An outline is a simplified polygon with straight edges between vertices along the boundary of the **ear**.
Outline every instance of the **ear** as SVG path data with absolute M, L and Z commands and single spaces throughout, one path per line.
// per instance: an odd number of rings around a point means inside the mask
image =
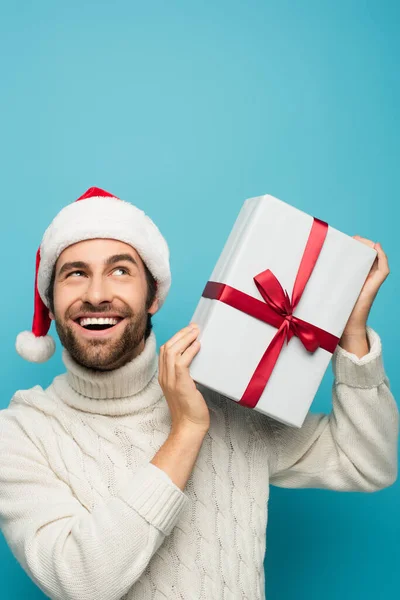
M 55 320 L 55 318 L 54 314 L 50 311 L 49 312 L 49 316 L 51 320 Z
M 155 298 L 155 299 L 150 307 L 147 312 L 151 315 L 153 315 L 158 311 L 159 307 L 159 303 L 158 298 Z

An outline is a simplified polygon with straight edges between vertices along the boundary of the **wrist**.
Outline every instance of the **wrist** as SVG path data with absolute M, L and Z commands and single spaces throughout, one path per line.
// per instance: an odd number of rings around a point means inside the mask
M 356 323 L 348 322 L 344 330 L 343 329 L 342 337 L 361 337 L 367 335 L 367 325 L 365 321 L 361 321 Z
M 204 425 L 198 425 L 192 422 L 185 421 L 178 423 L 172 424 L 171 430 L 171 434 L 175 436 L 182 437 L 187 437 L 191 439 L 196 438 L 204 438 L 207 433 L 209 428 Z
M 366 338 L 367 334 L 365 329 L 360 331 L 344 331 L 340 339 L 342 340 L 345 339 L 362 339 Z
M 355 354 L 359 358 L 361 358 L 369 352 L 370 350 L 366 327 L 361 330 L 356 330 L 344 331 L 340 339 L 339 344 L 343 349 L 350 353 Z

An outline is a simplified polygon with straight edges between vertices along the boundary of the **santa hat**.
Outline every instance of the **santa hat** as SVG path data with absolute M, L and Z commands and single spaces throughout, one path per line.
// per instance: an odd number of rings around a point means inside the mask
M 166 241 L 155 224 L 143 211 L 131 204 L 97 187 L 91 187 L 73 203 L 66 206 L 59 212 L 45 232 L 36 256 L 36 269 L 34 299 L 34 313 L 32 331 L 24 331 L 17 336 L 16 343 L 17 353 L 30 362 L 46 362 L 55 352 L 55 341 L 48 334 L 51 322 L 49 314 L 49 300 L 47 296 L 47 290 L 50 283 L 53 268 L 58 258 L 65 248 L 80 241 L 98 238 L 114 239 L 130 244 L 138 253 L 157 282 L 157 296 L 160 308 L 165 300 L 171 284 L 171 278 L 169 260 L 169 249 Z

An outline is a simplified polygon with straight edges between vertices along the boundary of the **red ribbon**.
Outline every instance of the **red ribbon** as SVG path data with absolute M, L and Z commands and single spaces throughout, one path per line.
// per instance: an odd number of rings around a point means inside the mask
M 319 346 L 332 354 L 339 342 L 339 338 L 324 330 L 293 315 L 295 309 L 299 302 L 316 263 L 325 240 L 328 229 L 328 224 L 314 217 L 313 222 L 294 285 L 291 300 L 289 296 L 273 273 L 268 269 L 262 272 L 253 278 L 258 289 L 265 302 L 257 299 L 230 286 L 216 282 L 208 281 L 202 294 L 206 298 L 217 300 L 260 320 L 276 327 L 278 331 L 267 348 L 256 369 L 242 397 L 238 403 L 253 409 L 256 406 L 266 386 L 283 346 L 285 339 L 288 343 L 293 336 L 298 337 L 308 352 L 313 353 Z

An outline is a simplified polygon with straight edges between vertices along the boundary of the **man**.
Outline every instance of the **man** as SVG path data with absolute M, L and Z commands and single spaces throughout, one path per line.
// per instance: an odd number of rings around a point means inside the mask
M 169 248 L 156 226 L 141 210 L 97 188 L 91 188 L 77 201 L 64 208 L 46 230 L 37 257 L 33 330 L 17 336 L 17 351 L 27 359 L 40 362 L 48 359 L 54 351 L 54 343 L 47 333 L 52 318 L 62 343 L 66 373 L 57 376 L 46 390 L 39 386 L 17 392 L 7 408 L 0 412 L 0 524 L 9 547 L 27 574 L 47 596 L 61 600 L 240 599 L 264 599 L 264 561 L 269 483 L 288 488 L 309 487 L 373 492 L 392 485 L 397 476 L 397 446 L 399 415 L 383 366 L 380 336 L 365 324 L 373 299 L 389 271 L 386 256 L 378 243 L 377 258 L 333 356 L 333 407 L 331 415 L 309 413 L 302 428 L 293 429 L 195 384 L 189 374 L 189 365 L 200 348 L 196 324 L 186 326 L 161 347 L 158 359 L 151 317 L 161 308 L 170 287 Z

